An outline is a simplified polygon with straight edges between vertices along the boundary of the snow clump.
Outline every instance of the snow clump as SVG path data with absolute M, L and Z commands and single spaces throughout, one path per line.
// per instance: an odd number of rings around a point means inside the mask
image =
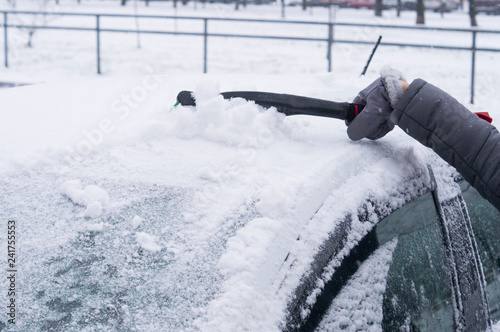
M 286 115 L 279 113 L 275 108 L 264 109 L 252 101 L 247 101 L 241 98 L 225 99 L 220 94 L 218 84 L 210 81 L 199 83 L 193 95 L 196 101 L 197 107 L 185 107 L 179 106 L 171 113 L 167 132 L 176 137 L 188 139 L 197 137 L 216 142 L 238 147 L 250 147 L 263 148 L 268 146 L 275 138 L 284 136 L 284 130 L 283 121 Z
M 98 232 L 103 231 L 104 227 L 104 223 L 98 223 L 96 224 L 91 224 L 86 226 L 87 231 L 96 232 Z
M 156 237 L 147 233 L 143 232 L 137 232 L 135 236 L 136 240 L 140 245 L 143 249 L 153 252 L 156 252 L 162 249 L 162 247 L 156 243 L 157 239 Z
M 93 219 L 98 217 L 102 214 L 103 210 L 103 207 L 101 203 L 97 201 L 95 201 L 89 204 L 84 212 L 83 216 L 85 217 L 89 217 Z
M 139 227 L 143 220 L 140 216 L 137 215 L 133 217 L 132 222 L 132 226 L 135 230 L 138 226 Z
M 76 204 L 86 207 L 86 209 L 83 214 L 84 217 L 89 217 L 93 219 L 98 217 L 102 214 L 103 210 L 109 203 L 109 196 L 106 191 L 99 187 L 94 185 L 89 185 L 82 189 L 82 183 L 78 180 L 65 181 L 61 186 L 61 192 L 72 200 Z

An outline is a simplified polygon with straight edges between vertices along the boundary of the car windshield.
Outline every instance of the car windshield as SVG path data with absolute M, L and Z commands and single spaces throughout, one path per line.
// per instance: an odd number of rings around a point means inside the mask
M 115 208 L 96 224 L 82 224 L 73 201 L 53 188 L 54 179 L 47 178 L 43 181 L 29 181 L 22 190 L 24 197 L 33 197 L 29 203 L 36 207 L 25 211 L 22 222 L 17 223 L 21 240 L 32 236 L 42 242 L 48 241 L 47 232 L 31 225 L 43 223 L 48 227 L 63 229 L 64 224 L 72 224 L 78 231 L 73 234 L 59 234 L 57 239 L 51 239 L 60 245 L 47 244 L 45 248 L 37 243 L 23 243 L 21 256 L 22 276 L 19 282 L 23 292 L 23 302 L 31 304 L 22 312 L 31 318 L 23 321 L 23 330 L 62 330 L 76 324 L 79 328 L 125 330 L 136 328 L 147 330 L 158 330 L 164 325 L 176 330 L 181 330 L 191 326 L 195 317 L 199 316 L 201 311 L 219 290 L 221 275 L 218 269 L 214 269 L 224 249 L 227 239 L 235 234 L 236 230 L 257 215 L 254 207 L 242 206 L 224 224 L 214 228 L 212 233 L 202 232 L 198 225 L 186 215 L 192 206 L 193 190 L 184 188 L 111 181 L 103 182 L 98 187 L 124 200 L 124 204 Z M 4 193 L 0 198 L 0 206 L 13 206 L 11 193 Z M 2 185 L 10 186 L 22 179 L 12 178 Z M 49 205 L 57 206 L 57 210 L 36 208 Z

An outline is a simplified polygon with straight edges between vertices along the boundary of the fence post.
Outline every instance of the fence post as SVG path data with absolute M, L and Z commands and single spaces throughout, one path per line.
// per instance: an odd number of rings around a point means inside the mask
M 96 28 L 97 46 L 97 73 L 100 74 L 101 74 L 101 69 L 100 50 L 100 15 L 96 15 Z
M 5 62 L 4 62 L 6 69 L 8 66 L 8 41 L 7 24 L 8 24 L 7 17 L 8 12 L 4 12 L 4 58 Z
M 207 74 L 207 45 L 208 33 L 207 29 L 208 25 L 208 19 L 206 18 L 204 18 L 204 50 L 203 69 L 203 73 Z
M 475 79 L 475 65 L 476 45 L 476 36 L 477 32 L 473 30 L 472 35 L 472 47 L 471 49 L 472 53 L 472 57 L 471 76 L 471 104 L 475 103 L 474 102 Z
M 328 67 L 328 72 L 331 72 L 332 70 L 332 54 L 333 34 L 333 24 L 334 23 L 330 22 L 328 24 L 328 30 L 329 28 L 328 35 L 328 47 L 327 51 Z

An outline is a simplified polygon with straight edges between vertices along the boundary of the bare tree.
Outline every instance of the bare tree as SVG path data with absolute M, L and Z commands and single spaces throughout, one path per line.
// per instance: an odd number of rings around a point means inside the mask
M 375 3 L 375 16 L 380 17 L 382 16 L 383 5 L 382 0 L 376 0 Z
M 14 19 L 17 25 L 31 26 L 28 28 L 19 28 L 20 35 L 27 40 L 27 46 L 32 48 L 33 44 L 33 39 L 35 34 L 39 29 L 39 27 L 43 27 L 48 25 L 50 21 L 51 21 L 57 17 L 51 14 L 54 12 L 54 5 L 48 0 L 37 0 L 38 11 L 40 14 L 27 15 L 29 14 L 15 14 Z M 14 0 L 9 3 L 12 8 L 15 8 L 16 4 L 16 0 Z
M 134 0 L 134 14 L 135 22 L 137 33 L 137 48 L 139 49 L 141 48 L 140 35 L 139 30 L 140 32 L 140 27 L 139 23 L 138 12 L 137 0 Z
M 469 0 L 469 12 L 471 25 L 472 27 L 476 27 L 477 25 L 476 15 L 475 0 Z
M 416 21 L 417 24 L 425 24 L 425 20 L 424 15 L 425 9 L 424 0 L 417 0 L 416 7 L 417 18 Z
M 240 2 L 246 9 L 247 1 L 248 0 L 235 0 L 235 10 L 239 10 L 239 8 Z

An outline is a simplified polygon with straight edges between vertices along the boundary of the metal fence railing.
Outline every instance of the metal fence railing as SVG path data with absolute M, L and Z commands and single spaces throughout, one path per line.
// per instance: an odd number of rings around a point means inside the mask
M 206 73 L 208 60 L 207 53 L 208 38 L 219 37 L 303 41 L 326 42 L 327 52 L 328 72 L 332 70 L 332 47 L 334 43 L 345 44 L 364 44 L 371 45 L 373 42 L 347 39 L 339 39 L 334 37 L 334 26 L 357 28 L 375 28 L 432 31 L 441 31 L 469 33 L 473 36 L 471 46 L 450 46 L 435 44 L 420 44 L 385 42 L 380 43 L 380 47 L 396 47 L 427 48 L 447 50 L 471 51 L 471 83 L 470 87 L 471 103 L 474 102 L 476 52 L 500 52 L 500 48 L 493 48 L 477 47 L 477 34 L 496 34 L 500 36 L 500 30 L 453 28 L 444 28 L 412 26 L 368 24 L 330 22 L 302 21 L 253 19 L 177 16 L 107 14 L 56 12 L 10 11 L 0 11 L 3 16 L 3 26 L 4 34 L 4 66 L 9 67 L 9 53 L 8 32 L 9 28 L 60 30 L 91 31 L 96 32 L 96 61 L 97 73 L 101 74 L 101 33 L 106 32 L 175 35 L 198 36 L 203 38 L 203 72 Z M 310 25 L 327 27 L 326 37 L 303 37 L 247 34 L 225 33 L 208 33 L 208 25 L 210 21 L 243 22 Z M 101 28 L 101 21 L 102 17 L 178 20 L 203 21 L 203 30 L 199 32 L 148 30 L 140 30 L 105 28 Z M 40 25 L 9 24 L 9 15 L 43 15 L 95 17 L 95 27 Z

